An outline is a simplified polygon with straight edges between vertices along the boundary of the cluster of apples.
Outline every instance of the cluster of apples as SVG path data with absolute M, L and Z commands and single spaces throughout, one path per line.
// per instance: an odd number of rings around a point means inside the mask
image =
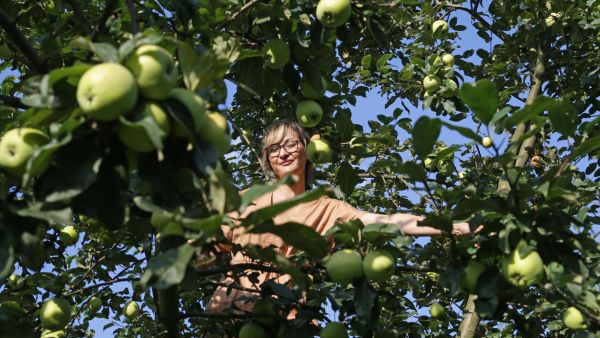
M 382 283 L 389 279 L 394 274 L 396 261 L 393 255 L 383 250 L 373 250 L 368 252 L 363 260 L 361 254 L 355 250 L 351 249 L 343 249 L 335 252 L 326 260 L 325 265 L 328 275 L 333 282 L 345 285 L 357 278 L 365 277 L 374 282 Z
M 432 95 L 442 88 L 444 88 L 438 93 L 447 98 L 455 95 L 458 89 L 458 85 L 454 80 L 447 78 L 443 79 L 439 78 L 441 74 L 429 74 L 423 78 L 422 84 L 425 90 L 424 96 L 427 97 Z M 455 57 L 449 53 L 444 53 L 446 54 L 433 56 L 433 64 L 435 66 L 431 69 L 439 69 L 441 73 L 446 73 L 451 70 L 455 62 Z M 443 37 L 448 31 L 448 23 L 443 20 L 435 20 L 431 26 L 431 31 L 434 37 Z

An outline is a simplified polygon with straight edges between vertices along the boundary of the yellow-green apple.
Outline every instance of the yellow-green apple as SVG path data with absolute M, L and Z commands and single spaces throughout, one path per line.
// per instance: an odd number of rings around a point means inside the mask
M 424 165 L 426 169 L 431 170 L 435 168 L 435 163 L 434 159 L 427 157 L 424 161 Z
M 326 163 L 330 161 L 332 157 L 332 151 L 329 144 L 325 141 L 321 140 L 315 140 L 310 141 L 307 146 L 306 149 L 307 158 L 314 164 L 319 164 Z
M 315 101 L 309 100 L 305 100 L 298 103 L 296 110 L 296 116 L 299 123 L 302 127 L 309 128 L 317 126 L 320 122 L 323 116 L 323 111 L 320 105 Z
M 368 252 L 363 261 L 363 270 L 366 277 L 371 280 L 379 283 L 384 282 L 390 278 L 393 274 L 395 269 L 395 260 L 393 256 L 389 253 L 385 251 L 376 250 Z
M 486 148 L 488 148 L 492 146 L 493 142 L 492 138 L 488 136 L 487 136 L 482 139 L 482 145 Z
M 75 227 L 71 225 L 62 228 L 59 233 L 59 237 L 61 241 L 65 246 L 69 246 L 75 244 L 79 238 L 79 234 Z
M 346 328 L 343 323 L 337 322 L 330 322 L 321 330 L 320 337 L 321 338 L 348 338 L 349 336 Z
M 446 21 L 442 20 L 437 20 L 432 23 L 431 28 L 433 34 L 437 36 L 440 36 L 448 32 L 448 24 Z
M 92 67 L 85 72 L 79 81 L 76 94 L 78 103 L 83 112 L 93 118 L 102 121 L 108 121 L 116 119 L 120 116 L 129 112 L 134 106 L 137 100 L 138 94 L 138 88 L 135 79 L 130 71 L 125 67 L 116 63 L 102 63 Z
M 40 338 L 62 338 L 66 337 L 64 330 L 58 330 L 54 331 L 50 330 L 45 329 L 47 330 L 42 331 Z
M 317 18 L 323 26 L 331 28 L 340 26 L 346 23 L 350 17 L 352 12 L 351 4 L 350 0 L 320 0 L 317 6 L 316 10 L 316 14 Z
M 444 79 L 442 83 L 443 83 L 444 88 L 442 92 L 441 91 L 442 96 L 446 97 L 446 98 L 455 96 L 458 90 L 458 86 L 456 82 L 454 80 L 450 79 Z
M 266 338 L 266 334 L 264 329 L 258 324 L 251 322 L 244 324 L 240 330 L 238 336 L 240 338 Z
M 430 94 L 431 94 L 437 90 L 440 86 L 441 85 L 441 81 L 439 77 L 435 75 L 429 75 L 424 77 L 423 82 L 423 86 L 426 92 Z
M 326 262 L 325 264 L 327 272 L 331 280 L 337 283 L 344 284 L 350 283 L 353 279 L 358 278 L 363 276 L 362 257 L 357 251 L 350 249 L 342 249 L 332 254 Z
M 156 149 L 156 146 L 152 142 L 146 131 L 146 129 L 139 125 L 132 125 L 120 124 L 117 128 L 117 134 L 121 141 L 130 149 L 136 152 L 149 152 Z M 158 104 L 151 102 L 145 102 L 143 107 L 139 113 L 131 117 L 137 120 L 141 120 L 150 116 L 163 132 L 160 138 L 163 140 L 167 137 L 171 130 L 171 123 L 167 114 Z
M 290 50 L 289 46 L 287 42 L 280 39 L 271 39 L 263 46 L 262 53 L 268 67 L 274 69 L 279 69 L 289 62 L 290 58 Z
M 129 320 L 133 320 L 141 315 L 141 309 L 140 309 L 138 304 L 134 301 L 130 301 L 130 302 L 126 304 L 123 310 L 123 311 L 124 316 Z
M 315 100 L 321 98 L 325 94 L 326 88 L 326 80 L 322 77 L 320 77 L 321 81 L 321 88 L 316 88 L 312 85 L 309 82 L 306 78 L 302 78 L 300 85 L 300 91 L 303 97 L 311 100 Z
M 445 309 L 441 304 L 437 303 L 432 303 L 429 309 L 429 310 L 431 317 L 435 318 L 438 317 L 439 317 L 444 314 L 445 310 Z
M 198 129 L 199 136 L 214 145 L 217 151 L 220 155 L 224 155 L 229 149 L 231 138 L 227 131 L 227 120 L 222 114 L 212 111 L 208 111 L 207 117 Z
M 277 306 L 272 302 L 268 300 L 264 299 L 260 299 L 255 302 L 252 309 L 252 314 L 258 315 L 263 317 L 256 319 L 257 322 L 266 325 L 273 325 L 276 320 L 277 310 Z
M 196 132 L 206 118 L 206 102 L 201 97 L 194 93 L 183 88 L 175 88 L 170 92 L 169 97 L 177 100 L 184 104 L 190 113 L 194 123 L 194 128 L 193 132 Z M 188 136 L 187 129 L 178 122 L 175 122 L 173 130 L 173 135 L 180 137 L 184 137 Z
M 482 263 L 472 260 L 467 263 L 461 274 L 460 282 L 462 287 L 469 292 L 474 292 L 479 276 L 485 271 L 485 267 Z
M 44 302 L 40 310 L 39 315 L 42 325 L 45 329 L 52 330 L 59 330 L 63 329 L 67 326 L 71 319 L 71 307 L 67 300 L 62 298 L 56 298 Z
M 587 327 L 584 316 L 577 308 L 573 307 L 569 307 L 564 311 L 562 316 L 565 326 L 573 330 L 579 330 L 586 329 Z
M 15 274 L 11 274 L 8 278 L 7 282 L 8 286 L 15 286 L 18 282 L 20 278 L 16 275 Z
M 173 56 L 168 50 L 156 45 L 144 45 L 137 48 L 127 59 L 125 65 L 130 70 L 134 77 L 139 88 L 141 95 L 149 99 L 157 100 L 161 100 L 166 98 L 175 86 L 177 82 L 178 73 Z
M 49 139 L 47 135 L 42 131 L 34 128 L 27 128 L 16 128 L 6 131 L 0 140 L 0 168 L 2 168 L 11 174 L 17 176 L 22 176 L 26 170 L 27 163 L 36 149 L 48 143 Z M 41 174 L 50 164 L 49 158 L 47 162 L 37 168 L 35 172 L 29 173 L 33 176 Z
M 447 67 L 451 67 L 453 66 L 455 62 L 455 57 L 451 54 L 447 53 L 442 55 L 442 60 L 443 64 Z
M 94 296 L 89 300 L 88 305 L 88 309 L 90 313 L 95 313 L 103 306 L 102 301 L 99 297 L 95 296 Z
M 545 20 L 545 24 L 547 28 L 551 28 L 555 23 L 561 19 L 562 15 L 562 13 L 558 13 L 552 12 L 547 16 Z
M 430 280 L 435 282 L 439 280 L 439 273 L 437 272 L 429 271 L 431 272 L 426 272 L 426 274 L 425 274 Z
M 509 282 L 514 285 L 523 288 L 542 281 L 544 277 L 544 264 L 539 254 L 535 251 L 530 252 L 522 258 L 517 248 L 508 256 L 503 258 L 502 273 Z

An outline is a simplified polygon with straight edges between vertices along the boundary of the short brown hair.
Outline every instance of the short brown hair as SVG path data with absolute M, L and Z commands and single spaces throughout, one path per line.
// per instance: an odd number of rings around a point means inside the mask
M 305 148 L 310 140 L 310 135 L 295 121 L 287 119 L 281 119 L 283 120 L 278 120 L 270 124 L 266 129 L 262 139 L 261 158 L 265 172 L 266 178 L 273 180 L 277 178 L 270 165 L 268 155 L 265 149 L 274 144 L 279 144 L 285 135 L 285 131 L 289 129 L 297 133 Z M 312 163 L 307 159 L 305 170 L 305 180 L 306 188 L 309 188 L 313 180 L 315 171 Z

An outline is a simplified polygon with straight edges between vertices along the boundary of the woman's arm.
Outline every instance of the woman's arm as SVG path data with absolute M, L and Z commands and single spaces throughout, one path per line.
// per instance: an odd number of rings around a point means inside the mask
M 418 222 L 423 220 L 426 217 L 409 214 L 398 213 L 390 215 L 377 214 L 373 213 L 367 213 L 360 216 L 359 218 L 363 224 L 383 223 L 390 224 L 395 224 L 405 235 L 420 236 L 434 236 L 443 234 L 441 230 L 427 226 L 417 226 Z M 452 235 L 466 235 L 470 233 L 469 223 L 464 222 L 453 224 Z

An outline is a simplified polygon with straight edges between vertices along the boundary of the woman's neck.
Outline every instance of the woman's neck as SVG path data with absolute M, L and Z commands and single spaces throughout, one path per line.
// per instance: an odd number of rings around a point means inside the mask
M 305 186 L 305 179 L 301 177 L 296 183 L 289 185 L 283 185 L 278 188 L 274 193 L 275 197 L 275 203 L 294 198 L 294 197 L 303 193 L 306 191 Z

